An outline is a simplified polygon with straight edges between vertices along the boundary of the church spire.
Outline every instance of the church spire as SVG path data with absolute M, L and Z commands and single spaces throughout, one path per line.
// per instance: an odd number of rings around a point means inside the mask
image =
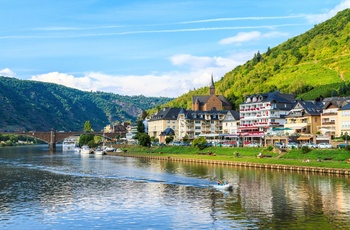
M 213 79 L 213 75 L 212 73 L 211 78 L 210 93 L 210 95 L 214 95 L 215 93 L 215 88 Z

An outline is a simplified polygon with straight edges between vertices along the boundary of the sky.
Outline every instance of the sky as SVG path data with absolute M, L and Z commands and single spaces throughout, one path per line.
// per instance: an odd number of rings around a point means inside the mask
M 295 36 L 304 33 L 318 24 L 334 16 L 337 12 L 350 7 L 350 0 L 296 0 L 290 1 L 258 0 L 243 1 L 239 0 L 127 0 L 59 0 L 0 0 L 0 75 L 22 79 L 55 83 L 86 91 L 101 91 L 125 95 L 140 95 L 156 97 L 177 97 L 191 90 L 210 85 L 211 75 L 216 82 L 229 71 L 251 59 L 256 52 L 265 53 L 268 47 L 272 48 Z

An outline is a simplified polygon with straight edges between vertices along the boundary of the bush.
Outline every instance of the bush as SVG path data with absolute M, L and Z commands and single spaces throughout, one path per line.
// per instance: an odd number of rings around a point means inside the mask
M 201 151 L 202 150 L 208 146 L 206 146 L 207 142 L 206 139 L 203 137 L 199 137 L 195 139 L 194 139 L 192 143 L 193 148 L 194 147 L 198 147 Z
M 301 149 L 302 153 L 305 154 L 310 152 L 311 150 L 309 147 L 305 146 L 304 145 Z
M 269 145 L 266 149 L 268 151 L 272 151 L 273 150 L 273 146 Z

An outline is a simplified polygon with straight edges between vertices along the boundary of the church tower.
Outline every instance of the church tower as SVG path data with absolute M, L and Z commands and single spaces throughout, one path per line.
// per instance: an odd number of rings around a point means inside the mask
M 211 75 L 211 80 L 210 91 L 210 95 L 215 95 L 215 88 L 213 79 L 213 75 Z

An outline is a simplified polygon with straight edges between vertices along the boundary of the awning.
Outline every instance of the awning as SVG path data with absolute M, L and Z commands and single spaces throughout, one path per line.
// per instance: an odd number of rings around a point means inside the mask
M 217 137 L 220 135 L 218 134 L 201 134 L 198 136 L 209 137 Z
M 275 127 L 271 130 L 276 131 L 281 131 L 288 130 L 292 130 L 292 128 L 284 127 Z
M 300 137 L 296 139 L 299 140 L 306 140 L 304 141 L 309 140 L 313 137 Z
M 303 126 L 295 126 L 287 127 L 294 130 L 298 129 L 302 129 L 306 127 L 305 125 Z
M 256 127 L 240 127 L 237 129 L 242 130 L 256 130 L 260 128 Z

